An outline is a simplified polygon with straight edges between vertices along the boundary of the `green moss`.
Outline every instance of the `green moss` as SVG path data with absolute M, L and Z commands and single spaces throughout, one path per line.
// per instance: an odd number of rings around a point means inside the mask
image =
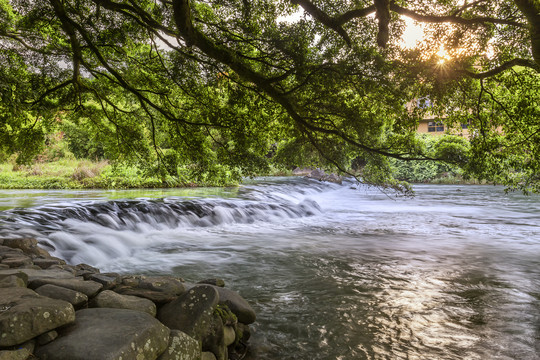
M 224 325 L 233 326 L 237 324 L 238 320 L 235 314 L 231 312 L 231 310 L 225 305 L 217 305 L 214 311 L 214 313 L 218 315 L 222 320 Z

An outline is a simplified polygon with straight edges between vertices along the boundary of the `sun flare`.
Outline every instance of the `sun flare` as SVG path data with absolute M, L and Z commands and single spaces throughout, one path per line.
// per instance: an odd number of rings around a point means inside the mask
M 451 60 L 451 57 L 447 50 L 442 47 L 440 47 L 436 54 L 437 58 L 438 56 L 437 64 L 442 65 L 446 63 L 447 61 Z

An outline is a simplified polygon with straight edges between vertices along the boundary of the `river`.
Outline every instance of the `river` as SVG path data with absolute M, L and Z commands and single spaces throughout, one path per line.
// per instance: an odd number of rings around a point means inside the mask
M 152 274 L 175 274 L 191 282 L 218 276 L 251 303 L 259 316 L 253 330 L 249 359 L 267 360 L 300 359 L 510 359 L 540 359 L 540 197 L 515 193 L 505 194 L 501 187 L 479 186 L 417 185 L 415 198 L 397 197 L 350 183 L 338 185 L 300 178 L 263 178 L 247 182 L 239 188 L 126 191 L 0 191 L 0 236 L 15 233 L 34 236 L 55 255 L 75 264 L 84 262 L 106 271 Z

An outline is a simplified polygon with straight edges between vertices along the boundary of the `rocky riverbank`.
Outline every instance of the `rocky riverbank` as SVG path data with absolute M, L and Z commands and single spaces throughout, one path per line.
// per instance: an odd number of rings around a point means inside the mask
M 256 315 L 250 305 L 234 291 L 225 288 L 223 281 L 216 279 L 204 280 L 197 284 L 188 284 L 178 277 L 166 276 L 121 275 L 114 273 L 102 273 L 97 269 L 85 264 L 69 265 L 38 247 L 36 239 L 0 239 L 0 360 L 27 360 L 31 359 L 54 360 L 151 360 L 213 360 L 242 359 L 247 351 L 247 342 L 250 336 L 249 324 L 255 321 Z

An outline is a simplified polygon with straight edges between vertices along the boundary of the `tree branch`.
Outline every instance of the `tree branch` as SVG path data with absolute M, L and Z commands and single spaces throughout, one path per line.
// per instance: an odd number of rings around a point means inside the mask
M 365 17 L 376 11 L 376 7 L 373 5 L 366 8 L 359 9 L 355 9 L 350 11 L 348 11 L 341 15 L 336 18 L 335 17 L 335 22 L 340 26 L 356 18 Z
M 388 42 L 389 38 L 389 26 L 391 18 L 390 13 L 390 0 L 374 0 L 376 9 L 376 16 L 378 20 L 378 26 L 377 43 L 380 47 L 385 48 Z
M 537 65 L 540 67 L 540 1 L 536 0 L 513 0 L 519 9 L 526 17 L 529 25 L 529 29 L 531 40 L 531 45 L 533 56 Z
M 342 28 L 341 24 L 334 18 L 333 18 L 328 15 L 309 0 L 291 0 L 292 3 L 299 5 L 307 12 L 322 24 L 335 31 L 344 39 L 348 46 L 351 46 L 351 40 L 349 36 L 346 31 Z
M 453 14 L 451 15 L 428 15 L 420 14 L 415 11 L 402 7 L 392 2 L 390 5 L 390 10 L 402 15 L 409 17 L 416 21 L 430 23 L 451 23 L 467 25 L 491 23 L 496 24 L 509 25 L 521 28 L 525 28 L 525 25 L 516 21 L 489 17 L 481 17 L 463 18 Z
M 79 40 L 77 38 L 76 32 L 72 22 L 67 15 L 64 7 L 59 0 L 50 0 L 53 7 L 56 15 L 59 19 L 61 23 L 62 28 L 66 33 L 69 37 L 73 53 L 73 83 L 79 88 L 81 84 L 80 79 L 80 71 L 81 63 L 83 58 Z
M 514 59 L 504 63 L 497 67 L 485 72 L 477 73 L 467 70 L 461 69 L 457 71 L 466 75 L 472 78 L 478 79 L 482 79 L 490 77 L 498 74 L 515 66 L 519 66 L 528 67 L 539 71 L 540 67 L 532 60 L 517 58 L 519 59 Z

